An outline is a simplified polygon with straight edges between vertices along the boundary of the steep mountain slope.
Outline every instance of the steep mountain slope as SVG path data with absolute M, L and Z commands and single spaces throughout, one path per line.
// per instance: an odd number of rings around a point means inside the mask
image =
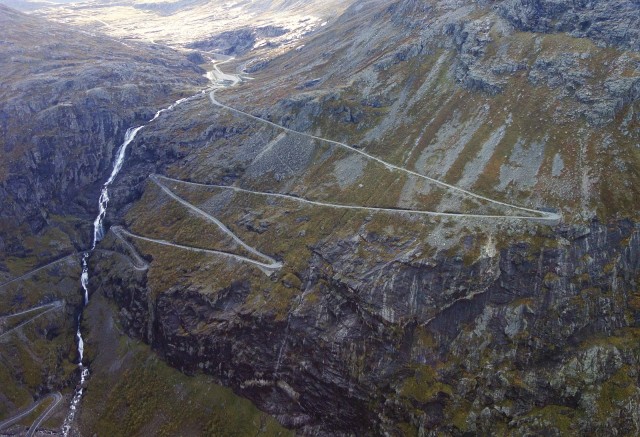
M 575 2 L 514 0 L 467 2 L 448 0 L 361 0 L 288 51 L 249 51 L 243 58 L 197 67 L 163 48 L 100 39 L 135 59 L 136 73 L 116 76 L 127 82 L 138 73 L 147 83 L 147 62 L 166 68 L 156 77 L 165 88 L 145 88 L 133 101 L 113 96 L 108 106 L 126 113 L 100 144 L 106 158 L 135 119 L 148 119 L 159 107 L 203 86 L 200 68 L 208 68 L 218 90 L 199 94 L 161 116 L 137 135 L 112 191 L 106 224 L 114 224 L 90 260 L 92 298 L 82 326 L 95 375 L 79 413 L 78 430 L 85 434 L 109 430 L 122 414 L 124 434 L 170 433 L 184 423 L 192 433 L 220 432 L 219 414 L 206 424 L 207 404 L 228 402 L 228 391 L 205 396 L 212 377 L 302 435 L 586 435 L 639 433 L 640 229 L 638 224 L 640 59 L 637 32 L 640 9 L 636 0 Z M 38 193 L 38 189 L 15 190 L 13 215 L 30 225 L 16 241 L 40 251 L 52 245 L 40 236 L 53 225 L 88 210 L 82 201 L 67 209 L 78 185 L 94 197 L 108 161 L 97 157 L 90 177 L 58 193 L 51 184 L 42 193 L 56 193 L 36 211 L 57 211 L 44 226 L 26 193 Z M 234 423 L 250 423 L 276 434 L 282 431 L 244 403 L 227 416 Z M 196 399 L 192 418 L 160 419 L 173 406 L 165 398 L 191 399 Z M 196 380 L 172 372 L 140 346 L 112 338 L 119 330 L 150 345 L 167 363 Z M 185 2 L 160 2 L 144 7 L 176 16 L 170 5 L 188 8 Z M 27 251 L 8 258 L 9 277 L 18 275 Z M 43 387 L 37 370 L 24 378 L 33 393 Z M 90 235 L 88 227 L 58 226 L 67 235 Z M 232 34 L 214 41 L 239 54 Z M 20 381 L 17 362 L 7 380 Z M 31 393 L 15 381 L 11 392 Z M 31 138 L 9 115 L 17 133 Z M 14 179 L 29 166 L 15 164 Z M 141 362 L 167 377 L 144 371 Z M 70 157 L 87 150 L 70 148 Z
M 261 94 L 259 82 L 248 82 L 247 91 L 231 102 L 251 108 L 273 103 L 274 98 L 295 94 L 307 107 L 329 99 L 334 107 L 342 105 L 345 118 L 357 118 L 357 123 L 331 124 L 332 138 L 357 142 L 381 156 L 403 153 L 394 160 L 467 188 L 479 187 L 484 194 L 527 201 L 532 195 L 538 205 L 563 205 L 571 213 L 584 211 L 586 219 L 597 208 L 604 216 L 623 212 L 637 214 L 636 203 L 628 200 L 636 198 L 637 174 L 628 164 L 636 160 L 637 118 L 633 104 L 638 98 L 638 53 L 614 47 L 602 48 L 595 44 L 606 42 L 572 37 L 565 34 L 536 34 L 517 32 L 501 16 L 502 8 L 473 20 L 467 20 L 465 15 L 475 10 L 471 5 L 460 9 L 437 3 L 421 15 L 413 9 L 408 12 L 401 8 L 387 13 L 388 27 L 380 29 L 373 26 L 359 33 L 352 20 L 344 20 L 346 38 L 338 38 L 337 52 L 350 54 L 325 60 L 319 53 L 329 36 L 316 38 L 317 46 L 312 42 L 264 71 L 269 84 L 277 86 Z M 407 33 L 396 32 L 392 26 L 407 17 L 416 17 Z M 607 185 L 596 182 L 603 170 L 612 177 Z M 348 84 L 340 94 L 319 91 Z M 294 89 L 313 83 L 312 91 L 301 93 Z M 609 144 L 617 144 L 614 153 L 600 153 Z M 356 128 L 356 132 L 340 131 L 342 125 Z M 379 43 L 371 36 L 385 34 L 384 42 Z
M 246 69 L 252 78 L 214 98 L 203 96 L 176 110 L 184 130 L 161 124 L 145 132 L 128 163 L 120 188 L 136 185 L 143 196 L 119 218 L 129 242 L 151 263 L 148 274 L 133 281 L 116 272 L 124 266 L 101 260 L 94 267 L 106 281 L 95 285 L 127 311 L 121 322 L 128 333 L 149 343 L 173 365 L 187 372 L 210 374 L 299 432 L 310 435 L 463 433 L 616 433 L 628 436 L 638 432 L 638 245 L 638 89 L 640 78 L 637 38 L 632 30 L 617 38 L 615 29 L 638 21 L 637 2 L 589 3 L 601 17 L 593 29 L 560 25 L 568 17 L 585 15 L 587 6 L 553 7 L 549 3 L 413 1 L 360 1 L 298 49 L 268 60 L 248 57 L 219 67 L 225 71 Z M 207 215 L 220 221 L 244 242 L 284 264 L 268 278 L 252 264 L 205 250 L 251 256 L 235 245 Z M 429 210 L 442 213 L 492 215 L 500 218 L 428 217 L 402 213 L 336 209 L 297 201 L 295 197 L 332 204 Z M 523 215 L 520 208 L 561 210 L 564 224 L 556 227 L 511 217 Z M 247 115 L 343 144 L 337 144 L 287 131 Z M 425 175 L 483 196 L 475 197 L 418 176 Z M 172 179 L 145 178 L 150 172 L 169 175 Z M 121 244 L 113 233 L 103 244 Z M 219 185 L 232 185 L 249 191 L 231 191 Z M 268 193 L 291 194 L 294 198 L 274 197 Z
M 199 91 L 207 82 L 201 69 L 182 54 L 163 47 L 124 43 L 106 36 L 95 36 L 0 6 L 0 148 L 3 154 L 0 163 L 0 432 L 23 436 L 50 405 L 52 417 L 45 417 L 40 425 L 58 432 L 69 411 L 69 400 L 78 379 L 76 332 L 83 299 L 80 284 L 82 251 L 89 249 L 92 235 L 91 223 L 97 212 L 100 186 L 109 175 L 112 158 L 127 129 L 183 96 Z M 150 385 L 159 374 L 176 385 L 171 390 L 185 384 L 181 392 L 200 400 L 192 406 L 191 414 L 171 421 L 184 427 L 209 426 L 224 419 L 229 427 L 243 427 L 251 432 L 258 429 L 270 430 L 271 435 L 282 435 L 282 428 L 252 406 L 202 377 L 192 381 L 157 360 L 149 350 L 129 340 L 123 342 L 108 303 L 94 305 L 98 315 L 90 323 L 100 324 L 105 353 L 95 365 L 95 377 L 107 382 L 121 379 Z M 116 385 L 117 393 L 112 395 L 113 386 L 97 384 L 88 392 L 97 403 L 89 405 L 93 421 L 106 430 L 124 415 L 127 426 L 121 428 L 123 433 L 145 426 L 148 432 L 167 426 L 158 411 L 169 417 L 174 405 L 157 403 L 158 410 L 135 411 L 135 418 L 131 418 L 124 391 Z M 156 382 L 153 393 L 163 397 L 168 387 Z M 153 367 L 154 372 L 140 372 L 141 362 Z M 233 405 L 233 414 L 228 414 L 225 405 Z M 212 404 L 218 405 L 217 412 L 211 412 Z
M 84 33 L 28 16 L 0 6 L 2 10 L 0 23 L 6 31 L 2 43 L 2 88 L 0 92 L 1 145 L 5 155 L 0 167 L 0 213 L 4 226 L 19 227 L 26 226 L 28 232 L 38 232 L 44 228 L 51 214 L 77 213 L 95 208 L 93 196 L 85 198 L 87 187 L 97 190 L 98 180 L 107 173 L 115 146 L 121 142 L 126 128 L 138 117 L 149 118 L 162 103 L 170 102 L 206 83 L 199 68 L 183 57 L 163 48 L 154 48 L 149 52 L 146 46 L 125 46 L 122 42 L 105 37 L 92 37 Z M 21 248 L 7 245 L 3 253 L 10 256 L 19 253 Z M 5 238 L 10 238 L 9 228 L 3 227 Z

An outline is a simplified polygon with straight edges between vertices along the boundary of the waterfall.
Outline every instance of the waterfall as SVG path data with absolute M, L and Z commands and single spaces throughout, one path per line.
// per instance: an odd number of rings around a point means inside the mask
M 89 274 L 88 259 L 98 243 L 103 239 L 106 233 L 103 224 L 107 211 L 109 199 L 109 188 L 123 167 L 128 146 L 134 140 L 136 136 L 146 125 L 142 125 L 137 127 L 128 129 L 125 134 L 123 142 L 117 150 L 110 176 L 101 188 L 98 204 L 98 213 L 93 223 L 93 239 L 91 249 L 84 253 L 82 260 L 82 273 L 80 278 L 81 286 L 84 292 L 84 302 L 82 310 L 78 317 L 76 335 L 79 361 L 78 366 L 81 372 L 80 380 L 72 399 L 69 413 L 65 419 L 62 430 L 64 437 L 68 437 L 78 409 L 86 383 L 90 374 L 89 369 L 84 363 L 84 341 L 81 330 L 82 313 L 89 302 Z M 152 122 L 159 118 L 161 114 L 172 110 L 177 106 L 201 95 L 203 91 L 189 97 L 180 99 L 166 108 L 159 110 L 148 123 Z

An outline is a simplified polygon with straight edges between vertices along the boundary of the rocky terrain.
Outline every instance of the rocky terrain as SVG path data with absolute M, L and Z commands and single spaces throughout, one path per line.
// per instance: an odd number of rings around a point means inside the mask
M 150 118 L 161 104 L 171 102 L 207 83 L 201 75 L 205 72 L 184 57 L 158 47 L 148 54 L 146 46 L 129 46 L 107 37 L 92 37 L 80 31 L 73 31 L 65 44 L 62 39 L 69 31 L 64 27 L 26 16 L 3 7 L 0 19 L 3 27 L 9 29 L 2 42 L 2 88 L 0 92 L 1 145 L 5 155 L 0 167 L 0 219 L 17 228 L 25 226 L 28 232 L 39 232 L 46 226 L 50 215 L 92 211 L 99 180 L 107 173 L 115 147 L 121 143 L 126 129 L 137 120 Z M 3 227 L 4 255 L 25 255 L 24 250 L 6 239 L 18 236 Z M 138 63 L 131 63 L 131 58 L 139 58 Z
M 575 2 L 543 1 L 362 0 L 301 41 L 296 49 L 265 51 L 255 48 L 262 23 L 191 44 L 197 50 L 221 50 L 240 57 L 219 65 L 216 94 L 200 93 L 141 130 L 112 189 L 107 225 L 114 225 L 90 260 L 92 298 L 83 322 L 89 360 L 95 370 L 79 414 L 78 431 L 84 434 L 117 429 L 124 434 L 175 433 L 176 426 L 202 434 L 227 435 L 229 422 L 221 416 L 205 422 L 207 397 L 193 386 L 225 385 L 300 435 L 637 435 L 640 431 L 640 314 L 639 273 L 640 99 L 639 4 L 633 0 Z M 43 250 L 43 232 L 59 217 L 82 217 L 93 204 L 76 199 L 93 199 L 109 162 L 96 156 L 85 179 L 67 176 L 68 188 L 45 186 L 39 211 L 57 211 L 48 223 L 19 195 L 12 195 L 7 217 L 23 217 L 33 250 Z M 154 78 L 175 78 L 162 90 L 140 93 L 138 110 L 112 96 L 108 111 L 124 111 L 117 131 L 103 135 L 103 157 L 121 140 L 122 129 L 154 114 L 154 106 L 202 88 L 202 71 L 185 57 L 158 46 L 155 61 L 168 70 Z M 228 393 L 215 391 L 213 403 L 229 405 L 228 421 L 252 423 L 268 435 L 285 432 Z M 159 411 L 171 411 L 170 396 L 194 402 L 194 415 L 157 424 Z M 560 225 L 535 219 L 535 210 L 561 213 Z M 170 383 L 161 385 L 144 366 L 163 371 Z M 126 81 L 146 70 L 142 53 Z M 269 271 L 258 267 L 262 254 L 277 262 Z M 75 226 L 75 242 L 90 232 L 84 224 Z M 115 425 L 126 405 L 133 405 L 120 428 Z M 7 261 L 8 278 L 21 273 Z M 14 123 L 15 134 L 33 138 Z M 90 150 L 70 148 L 65 157 Z M 442 214 L 428 216 L 398 209 Z M 189 56 L 198 63 L 206 53 Z M 17 251 L 10 262 L 26 257 Z M 83 159 L 64 162 L 71 168 Z
M 0 45 L 0 145 L 3 155 L 0 165 L 0 390 L 0 433 L 23 436 L 59 391 L 63 396 L 40 426 L 59 432 L 69 408 L 69 400 L 78 378 L 76 332 L 83 297 L 80 286 L 81 252 L 90 248 L 100 186 L 109 175 L 113 155 L 130 125 L 149 120 L 157 111 L 182 97 L 193 94 L 205 86 L 204 70 L 189 60 L 187 55 L 162 47 L 125 43 L 107 36 L 94 36 L 0 6 L 0 26 L 3 30 Z M 118 345 L 119 330 L 110 324 L 106 337 L 110 341 L 108 363 L 96 362 L 95 375 L 106 383 L 110 378 L 150 383 L 159 373 L 201 402 L 192 407 L 192 414 L 173 420 L 173 426 L 209 426 L 227 411 L 224 404 L 231 403 L 238 420 L 225 419 L 230 428 L 242 422 L 246 429 L 275 428 L 274 435 L 282 432 L 275 422 L 215 384 L 209 382 L 207 391 L 198 390 L 204 379 L 190 381 L 160 362 L 153 363 L 154 373 L 135 374 L 141 362 L 154 362 L 153 353 L 134 342 Z M 100 403 L 109 398 L 113 386 L 97 384 L 87 398 L 95 397 L 98 406 L 90 405 L 94 421 L 100 422 L 127 410 L 127 403 Z M 159 415 L 169 416 L 172 406 L 157 405 L 158 409 L 148 409 L 145 416 L 128 419 L 132 427 Z M 31 405 L 35 408 L 19 420 L 4 422 Z M 208 410 L 212 401 L 221 405 L 219 413 L 213 414 Z M 120 427 L 109 435 L 129 435 L 126 427 Z M 159 398 L 168 387 L 155 384 Z M 164 425 L 157 419 L 147 430 Z M 118 389 L 118 401 L 126 394 Z M 119 366 L 112 365 L 119 356 Z

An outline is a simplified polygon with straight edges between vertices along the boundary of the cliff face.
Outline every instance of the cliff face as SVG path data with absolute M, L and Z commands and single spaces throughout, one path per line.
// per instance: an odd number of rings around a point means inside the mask
M 151 343 L 172 365 L 188 373 L 206 371 L 288 425 L 312 435 L 399 433 L 404 429 L 437 430 L 454 434 L 514 429 L 521 433 L 538 431 L 592 433 L 614 431 L 624 436 L 635 433 L 637 420 L 638 381 L 637 328 L 640 317 L 636 280 L 640 269 L 640 229 L 627 221 L 605 226 L 596 222 L 581 228 L 564 227 L 545 235 L 540 248 L 519 242 L 497 250 L 493 256 L 470 262 L 440 252 L 426 262 L 411 261 L 411 257 L 378 265 L 350 255 L 359 250 L 375 250 L 380 241 L 333 241 L 320 244 L 294 290 L 294 303 L 286 319 L 242 309 L 252 291 L 250 284 L 239 279 L 212 295 L 178 285 L 162 290 L 151 290 L 143 277 L 118 276 L 113 269 L 100 288 L 121 306 L 121 319 L 128 334 Z
M 6 31 L 1 50 L 3 85 L 0 95 L 0 145 L 5 157 L 0 165 L 0 219 L 16 233 L 24 225 L 27 233 L 41 233 L 49 224 L 51 215 L 93 215 L 98 184 L 108 173 L 115 148 L 122 142 L 126 128 L 151 118 L 156 111 L 206 82 L 199 67 L 167 49 L 125 45 L 120 41 L 75 30 L 19 13 L 3 6 L 0 23 Z M 24 254 L 24 250 L 8 246 L 5 255 Z M 1 239 L 8 239 L 9 229 L 3 228 Z
M 573 36 L 590 38 L 604 44 L 622 47 L 636 51 L 640 51 L 640 19 L 638 15 L 638 0 L 623 0 L 607 1 L 603 0 L 579 1 L 531 0 L 509 0 L 498 3 L 497 8 L 504 17 L 517 28 L 524 31 L 541 32 L 567 32 Z

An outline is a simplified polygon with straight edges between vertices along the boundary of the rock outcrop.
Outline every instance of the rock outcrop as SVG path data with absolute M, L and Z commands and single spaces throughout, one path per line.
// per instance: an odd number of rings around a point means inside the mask
M 627 48 L 636 52 L 640 51 L 640 5 L 637 0 L 596 0 L 574 1 L 542 0 L 509 0 L 500 2 L 496 6 L 497 10 L 517 28 L 521 30 L 535 32 L 566 32 L 573 36 L 590 38 L 599 43 Z

